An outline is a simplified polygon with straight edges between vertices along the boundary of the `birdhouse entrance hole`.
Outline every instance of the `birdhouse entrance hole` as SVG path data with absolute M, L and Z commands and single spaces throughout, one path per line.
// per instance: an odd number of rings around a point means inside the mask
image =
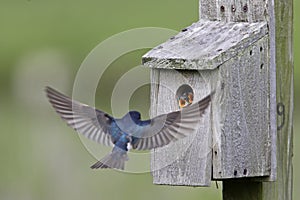
M 194 96 L 194 92 L 191 86 L 187 84 L 183 84 L 177 89 L 176 94 L 176 99 L 178 102 L 180 108 L 182 108 L 189 105 L 193 103 Z

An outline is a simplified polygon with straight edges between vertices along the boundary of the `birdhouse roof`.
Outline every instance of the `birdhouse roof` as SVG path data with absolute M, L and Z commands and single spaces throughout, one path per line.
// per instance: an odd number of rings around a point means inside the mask
M 191 69 L 196 70 L 215 69 L 228 60 L 238 55 L 241 51 L 254 43 L 263 37 L 268 33 L 267 22 L 261 22 L 252 23 L 242 22 L 235 22 L 213 21 L 201 20 L 184 29 L 178 34 L 172 37 L 164 43 L 154 48 L 144 55 L 142 59 L 143 64 L 149 67 L 154 68 L 179 69 Z

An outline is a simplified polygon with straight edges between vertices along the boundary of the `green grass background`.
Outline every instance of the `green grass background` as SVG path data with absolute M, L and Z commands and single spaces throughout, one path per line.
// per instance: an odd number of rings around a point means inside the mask
M 177 0 L 132 0 L 128 1 L 120 0 L 98 0 L 76 1 L 64 0 L 40 1 L 36 0 L 18 1 L 0 0 L 0 199 L 6 200 L 57 199 L 120 199 L 124 200 L 149 199 L 221 199 L 221 188 L 217 189 L 213 183 L 211 188 L 197 188 L 158 186 L 152 184 L 152 178 L 150 173 L 140 174 L 131 174 L 112 171 L 93 171 L 88 168 L 95 160 L 86 150 L 81 143 L 79 138 L 59 119 L 50 107 L 44 96 L 43 87 L 48 84 L 58 85 L 62 91 L 70 93 L 75 75 L 85 57 L 97 44 L 114 34 L 137 27 L 161 27 L 179 30 L 198 20 L 198 0 L 183 1 Z M 146 52 L 141 50 L 124 55 L 113 63 L 111 69 L 100 83 L 96 98 L 98 106 L 110 112 L 109 95 L 102 95 L 110 92 L 119 76 L 134 66 L 140 64 L 141 56 Z M 298 137 L 300 129 L 299 122 L 300 114 L 298 105 L 300 88 L 298 79 L 300 75 L 299 40 L 299 12 L 295 12 L 294 21 L 295 84 L 294 169 L 294 188 L 300 188 L 300 173 L 296 170 L 300 167 Z M 146 101 L 144 105 L 149 105 L 149 88 L 144 87 L 136 95 L 136 102 Z M 294 190 L 295 200 L 300 196 L 300 190 Z M 300 2 L 295 1 L 294 10 L 300 9 Z M 145 106 L 144 111 L 149 108 Z

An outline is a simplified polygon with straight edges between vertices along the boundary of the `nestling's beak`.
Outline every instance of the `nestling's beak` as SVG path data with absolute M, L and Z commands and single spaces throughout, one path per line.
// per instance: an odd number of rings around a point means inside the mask
M 187 102 L 185 99 L 179 99 L 179 107 L 180 109 L 186 106 Z

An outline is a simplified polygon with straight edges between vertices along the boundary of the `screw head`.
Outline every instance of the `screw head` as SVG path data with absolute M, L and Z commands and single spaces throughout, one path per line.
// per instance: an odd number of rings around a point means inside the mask
M 236 9 L 235 5 L 232 5 L 231 7 L 231 11 L 234 12 L 236 11 Z
M 221 13 L 222 12 L 225 12 L 225 7 L 222 5 L 220 8 Z
M 248 11 L 248 7 L 247 4 L 243 6 L 243 11 L 246 12 Z

